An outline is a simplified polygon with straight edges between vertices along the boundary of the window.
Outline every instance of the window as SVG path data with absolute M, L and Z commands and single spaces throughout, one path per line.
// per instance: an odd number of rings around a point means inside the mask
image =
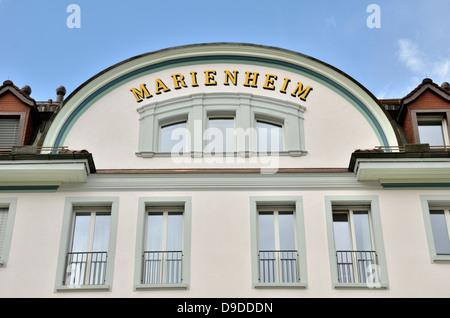
M 449 232 L 448 228 L 450 224 L 450 212 L 449 208 L 430 208 L 430 218 L 433 235 L 434 243 L 437 255 L 450 255 L 450 241 Z
M 436 196 L 421 196 L 423 214 L 426 233 L 430 256 L 432 262 L 450 262 L 450 197 L 448 196 L 434 195 Z
M 257 139 L 258 152 L 264 152 L 262 153 L 271 152 L 276 152 L 283 151 L 283 132 L 282 125 L 277 124 L 259 120 L 257 120 L 257 133 L 258 141 Z
M 55 290 L 60 291 L 91 290 L 110 290 L 112 282 L 114 265 L 114 254 L 117 233 L 118 211 L 119 198 L 115 197 L 94 197 L 70 197 L 66 199 L 63 221 L 62 233 L 59 252 Z
M 10 147 L 14 146 L 21 145 L 21 141 L 22 135 L 21 127 L 23 128 L 23 116 L 17 115 L 18 116 L 7 115 L 3 116 L 3 114 L 0 118 L 0 147 Z
M 262 283 L 293 283 L 299 281 L 299 273 L 298 254 L 296 244 L 295 232 L 294 207 L 260 207 L 258 216 L 259 246 L 258 259 L 259 257 L 259 281 Z
M 340 283 L 367 283 L 373 265 L 378 265 L 377 256 L 372 241 L 372 234 L 369 213 L 369 208 L 363 207 L 352 207 L 348 208 L 333 208 L 333 228 L 337 262 L 338 274 L 338 279 Z
M 190 279 L 190 261 L 191 197 L 151 197 L 151 198 L 139 198 L 138 223 L 136 245 L 136 260 L 135 265 L 134 288 L 137 290 L 161 288 L 179 288 L 184 289 L 188 288 Z
M 304 129 L 304 120 L 303 115 L 306 108 L 295 103 L 249 94 L 221 93 L 207 94 L 199 93 L 146 104 L 137 109 L 140 117 L 138 149 L 135 156 L 146 158 L 159 157 L 166 157 L 171 153 L 183 153 L 185 159 L 189 158 L 188 153 L 195 158 L 207 157 L 213 154 L 217 157 L 234 155 L 246 157 L 252 156 L 259 151 L 263 154 L 269 152 L 280 152 L 284 155 L 294 157 L 306 155 Z M 186 128 L 185 135 L 176 128 Z M 257 133 L 259 129 L 259 147 Z
M 182 259 L 183 253 L 182 249 L 183 229 L 183 212 L 182 208 L 150 208 L 147 212 L 146 232 L 145 249 L 143 255 L 143 271 L 142 284 L 169 284 L 182 282 Z
M 252 277 L 253 287 L 258 288 L 278 288 L 289 287 L 305 288 L 307 284 L 306 261 L 305 252 L 306 246 L 304 232 L 304 226 L 302 204 L 302 197 L 279 196 L 269 197 L 250 197 L 250 203 L 251 223 Z
M 181 122 L 172 123 L 167 125 L 161 126 L 160 132 L 160 136 L 159 147 L 161 152 L 165 152 L 182 153 L 186 151 L 187 140 L 186 129 L 186 120 Z
M 109 237 L 110 221 L 110 208 L 94 207 L 96 208 L 75 208 L 74 213 L 73 230 L 71 243 L 67 258 L 67 276 L 65 280 L 65 285 L 100 285 L 105 283 Z
M 449 144 L 447 123 L 443 115 L 428 115 L 424 116 L 417 116 L 418 126 L 418 130 L 420 141 L 420 143 L 426 143 L 432 146 L 443 146 Z
M 335 196 L 331 197 L 325 196 L 325 208 L 327 225 L 329 254 L 332 283 L 334 288 L 387 288 L 388 284 L 386 266 L 386 260 L 384 250 L 378 201 L 377 196 Z
M 220 117 L 210 117 L 208 121 L 208 125 L 206 133 L 207 139 L 207 143 L 205 149 L 206 153 L 216 153 L 235 152 L 235 138 L 234 133 L 235 129 L 234 118 Z
M 8 258 L 10 245 L 12 236 L 13 226 L 15 217 L 16 203 L 16 199 L 1 198 L 0 201 L 0 267 L 6 266 Z

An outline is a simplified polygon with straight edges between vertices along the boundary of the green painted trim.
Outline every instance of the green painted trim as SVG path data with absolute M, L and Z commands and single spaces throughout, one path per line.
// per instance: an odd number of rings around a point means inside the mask
M 389 285 L 388 281 L 386 257 L 385 254 L 383 238 L 379 205 L 378 200 L 378 196 L 374 195 L 355 195 L 353 196 L 325 196 L 325 206 L 326 226 L 328 238 L 328 248 L 330 263 L 330 267 L 332 288 L 353 288 L 376 289 L 387 289 Z M 375 249 L 377 254 L 380 268 L 380 284 L 377 286 L 372 286 L 368 284 L 363 284 L 359 283 L 355 284 L 340 283 L 338 280 L 337 267 L 337 262 L 335 248 L 333 224 L 333 220 L 332 216 L 333 212 L 333 205 L 359 205 L 362 204 L 370 204 L 370 211 Z
M 430 207 L 435 206 L 439 206 L 450 207 L 450 195 L 421 195 L 420 197 L 425 230 L 427 242 L 430 258 L 431 263 L 450 263 L 450 255 L 438 255 L 436 251 L 430 216 Z
M 250 196 L 250 232 L 252 275 L 252 288 L 307 288 L 307 274 L 306 245 L 304 219 L 303 204 L 303 200 L 301 196 Z M 300 277 L 300 282 L 296 283 L 290 283 L 286 284 L 280 283 L 260 283 L 258 279 L 259 267 L 257 253 L 258 255 L 258 205 L 263 206 L 269 204 L 284 205 L 291 204 L 289 205 L 295 204 L 295 218 L 296 244 L 299 255 Z
M 405 190 L 418 189 L 435 190 L 450 189 L 450 183 L 424 183 L 418 182 L 420 183 L 382 183 L 383 188 L 384 188 L 388 190 Z
M 56 192 L 59 187 L 60 186 L 56 185 L 54 186 L 0 186 L 0 192 L 9 193 L 17 193 L 48 192 Z
M 3 239 L 3 247 L 0 253 L 0 267 L 6 267 L 8 262 L 13 232 L 16 213 L 17 207 L 17 198 L 0 198 L 0 207 L 4 208 L 8 208 L 8 211 L 6 228 Z
M 170 289 L 189 289 L 190 283 L 191 251 L 191 234 L 192 212 L 192 198 L 189 196 L 171 196 L 167 197 L 140 197 L 138 203 L 138 214 L 136 236 L 136 241 L 134 265 L 134 279 L 133 286 L 134 290 Z M 155 204 L 159 206 L 167 206 L 182 205 L 184 206 L 183 217 L 183 248 L 182 283 L 176 284 L 141 284 L 142 266 L 142 255 L 144 250 L 145 230 L 146 208 Z
M 114 265 L 118 223 L 119 205 L 119 197 L 103 196 L 95 196 L 93 197 L 87 196 L 81 197 L 67 197 L 65 201 L 63 219 L 57 265 L 55 285 L 55 292 L 64 291 L 71 291 L 75 292 L 80 291 L 111 291 L 112 286 Z M 101 285 L 75 286 L 69 286 L 63 285 L 64 278 L 66 271 L 65 266 L 66 256 L 68 251 L 72 233 L 73 215 L 73 207 L 82 205 L 97 206 L 111 206 L 111 214 L 109 240 L 107 259 L 106 274 L 105 284 Z

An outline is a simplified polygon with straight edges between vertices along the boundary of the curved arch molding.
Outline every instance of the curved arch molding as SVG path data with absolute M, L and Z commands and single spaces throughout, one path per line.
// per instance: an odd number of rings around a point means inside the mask
M 229 63 L 265 66 L 294 72 L 318 82 L 332 90 L 344 98 L 362 113 L 371 126 L 378 138 L 380 146 L 398 146 L 396 135 L 387 115 L 373 95 L 359 83 L 344 73 L 330 65 L 308 56 L 284 49 L 248 44 L 224 43 L 191 45 L 171 48 L 141 55 L 128 59 L 105 70 L 88 80 L 73 92 L 64 102 L 64 106 L 55 118 L 44 140 L 44 146 L 56 147 L 63 146 L 65 138 L 73 125 L 82 114 L 93 104 L 103 96 L 120 86 L 132 80 L 151 73 L 179 66 L 195 65 L 213 63 Z

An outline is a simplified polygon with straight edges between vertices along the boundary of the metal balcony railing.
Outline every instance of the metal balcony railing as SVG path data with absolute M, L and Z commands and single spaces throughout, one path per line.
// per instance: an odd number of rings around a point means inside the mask
M 258 252 L 259 266 L 259 281 L 262 283 L 294 283 L 300 281 L 298 255 L 297 250 L 262 250 Z
M 105 284 L 107 259 L 107 252 L 71 252 L 67 254 L 66 263 L 66 271 L 65 285 L 98 285 Z
M 378 277 L 372 275 L 372 271 L 374 266 L 378 266 L 378 261 L 377 256 L 375 251 L 364 251 L 348 250 L 342 251 L 336 251 L 338 275 L 338 279 L 340 283 L 377 283 L 377 281 L 371 281 L 374 279 L 378 279 Z
M 145 251 L 143 254 L 142 279 L 142 284 L 174 284 L 182 282 L 182 267 L 183 256 L 182 251 Z

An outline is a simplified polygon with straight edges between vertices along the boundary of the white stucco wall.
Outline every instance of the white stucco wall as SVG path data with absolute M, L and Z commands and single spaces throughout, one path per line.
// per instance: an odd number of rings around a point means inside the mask
M 438 264 L 430 262 L 419 195 L 424 191 L 319 191 L 175 191 L 170 193 L 146 192 L 101 192 L 93 193 L 67 192 L 40 194 L 17 194 L 18 204 L 8 265 L 0 270 L 0 297 L 225 297 L 449 297 L 450 278 L 447 274 L 448 264 Z M 57 262 L 65 198 L 75 196 L 120 196 L 119 219 L 112 291 L 98 292 L 54 292 Z M 389 281 L 389 288 L 380 290 L 333 289 L 330 279 L 330 265 L 325 218 L 324 197 L 330 195 L 368 195 L 377 195 L 380 206 L 380 214 Z M 140 196 L 192 196 L 191 277 L 188 290 L 153 290 L 133 291 L 133 283 L 137 220 L 137 203 Z M 302 196 L 305 228 L 307 269 L 307 287 L 303 289 L 252 289 L 249 196 Z M 436 191 L 435 194 L 446 194 L 446 191 Z M 1 198 L 10 196 L 1 193 Z

